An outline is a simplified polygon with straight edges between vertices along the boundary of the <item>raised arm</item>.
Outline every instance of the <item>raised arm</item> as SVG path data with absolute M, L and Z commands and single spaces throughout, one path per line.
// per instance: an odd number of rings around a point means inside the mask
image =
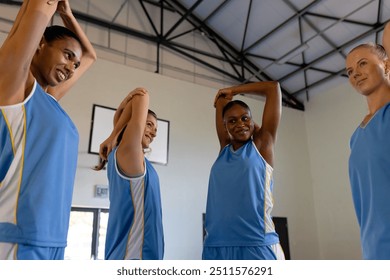
M 58 100 L 64 96 L 77 81 L 96 60 L 97 56 L 95 51 L 92 45 L 81 27 L 74 16 L 71 9 L 69 4 L 69 0 L 64 0 L 58 4 L 57 12 L 60 16 L 65 26 L 76 34 L 80 40 L 82 44 L 82 51 L 83 51 L 79 67 L 72 77 L 72 78 L 61 84 L 55 87 L 49 88 L 48 91 L 50 93 Z
M 110 135 L 105 141 L 101 143 L 99 151 L 100 158 L 104 161 L 106 161 L 110 152 L 117 146 L 117 142 L 119 134 L 121 133 L 124 128 L 128 123 L 132 115 L 132 100 L 134 96 L 139 95 L 143 95 L 147 94 L 147 90 L 143 88 L 136 88 L 127 95 L 123 100 L 117 109 L 114 116 L 113 121 L 113 129 Z M 102 167 L 100 168 L 96 168 L 100 170 Z
M 144 162 L 144 153 L 142 145 L 142 140 L 144 136 L 149 104 L 149 95 L 147 92 L 142 95 L 135 95 L 127 106 L 131 106 L 131 116 L 127 124 L 117 150 L 117 162 L 121 170 L 128 176 L 137 176 L 142 175 L 145 169 Z M 124 115 L 125 111 L 121 114 Z
M 252 84 L 253 88 L 248 88 L 248 90 L 253 90 L 253 94 L 258 94 L 266 98 L 263 113 L 261 127 L 255 126 L 255 131 L 253 137 L 254 142 L 263 158 L 272 166 L 274 161 L 274 145 L 276 141 L 277 134 L 277 130 L 280 122 L 282 106 L 281 103 L 281 91 L 279 83 L 275 81 L 268 81 L 266 82 L 261 82 Z
M 232 89 L 235 87 L 230 87 L 228 88 L 220 89 L 217 94 L 214 101 L 214 106 L 216 109 L 215 114 L 216 130 L 220 145 L 220 150 L 222 150 L 226 145 L 230 144 L 230 139 L 228 134 L 225 128 L 224 122 L 222 114 L 224 106 L 233 99 L 234 94 Z
M 215 100 L 216 112 L 216 123 L 219 140 L 221 145 L 221 149 L 226 145 L 230 143 L 230 141 L 224 126 L 222 115 L 222 109 L 236 94 L 250 94 L 259 95 L 265 97 L 266 99 L 264 107 L 261 126 L 255 125 L 255 131 L 253 137 L 253 139 L 260 152 L 269 164 L 273 165 L 273 147 L 276 140 L 276 135 L 281 116 L 281 92 L 279 83 L 275 81 L 262 81 L 264 82 L 249 83 L 230 87 L 219 90 Z
M 25 0 L 22 5 L 19 11 L 13 26 L 5 41 L 0 49 L 0 105 L 9 105 L 22 102 L 25 98 L 26 89 L 32 86 L 27 80 L 29 76 L 31 62 L 45 29 L 56 10 L 59 1 L 35 0 Z

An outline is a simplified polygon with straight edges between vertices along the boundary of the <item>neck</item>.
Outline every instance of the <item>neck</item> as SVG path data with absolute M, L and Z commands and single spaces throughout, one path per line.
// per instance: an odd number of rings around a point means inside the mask
M 367 97 L 367 102 L 369 113 L 369 114 L 373 114 L 385 105 L 390 102 L 390 88 L 386 88 L 385 90 L 379 91 L 368 96 Z
M 39 71 L 35 68 L 33 64 L 32 64 L 30 68 L 30 72 L 31 74 L 33 79 L 36 79 L 37 83 L 43 88 L 43 90 L 47 92 L 48 86 L 47 82 L 45 82 L 45 81 L 39 73 Z

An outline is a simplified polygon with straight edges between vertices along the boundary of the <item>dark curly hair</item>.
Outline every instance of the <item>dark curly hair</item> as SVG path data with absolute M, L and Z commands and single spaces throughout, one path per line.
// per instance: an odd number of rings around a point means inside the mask
M 246 109 L 250 112 L 252 112 L 251 111 L 248 105 L 244 102 L 240 100 L 235 100 L 228 102 L 223 108 L 222 113 L 222 117 L 224 117 L 226 112 L 230 109 L 235 105 L 238 105 Z

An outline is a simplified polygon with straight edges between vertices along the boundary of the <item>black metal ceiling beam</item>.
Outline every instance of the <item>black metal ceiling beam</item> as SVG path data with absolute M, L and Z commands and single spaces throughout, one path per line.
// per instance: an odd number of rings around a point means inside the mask
M 226 0 L 223 2 L 215 9 L 205 18 L 203 22 L 206 23 L 208 20 L 210 18 L 226 5 L 227 3 L 231 1 L 232 0 Z M 175 36 L 171 37 L 170 36 L 170 40 L 173 40 L 177 38 L 190 33 L 196 30 L 200 30 L 198 31 L 201 32 L 200 27 L 201 26 L 196 26 L 193 24 L 194 27 L 191 29 Z
M 197 18 L 195 15 L 191 14 L 188 18 L 189 22 L 200 28 L 210 35 L 211 34 L 215 39 L 214 43 L 220 46 L 219 41 L 225 46 L 224 51 L 228 52 L 228 53 L 232 52 L 237 58 L 250 67 L 256 72 L 260 70 L 255 64 L 243 55 L 243 53 L 237 50 L 230 44 L 224 40 L 221 36 L 216 33 L 203 21 Z M 282 88 L 282 92 L 285 100 L 284 105 L 300 110 L 304 110 L 304 104 L 298 100 L 293 96 L 289 92 Z M 165 2 L 170 3 L 171 6 L 180 8 L 180 10 L 184 11 L 188 11 L 182 4 L 175 0 L 164 0 Z M 264 73 L 263 74 L 266 80 L 274 80 Z M 247 71 L 252 72 L 252 70 L 243 64 Z M 195 20 L 195 24 L 190 21 Z
M 181 49 L 187 50 L 191 52 L 196 53 L 203 56 L 227 63 L 236 64 L 236 65 L 240 65 L 240 62 L 227 58 L 226 53 L 222 53 L 225 55 L 223 56 L 222 56 L 211 53 L 206 52 L 199 49 L 195 48 L 185 45 L 175 42 L 164 40 L 163 39 L 164 44 L 171 44 Z M 221 52 L 223 51 L 225 50 L 221 50 Z M 240 77 L 241 79 L 243 78 L 241 77 Z
M 308 86 L 297 91 L 292 94 L 295 96 L 297 96 L 305 90 L 307 90 L 325 82 L 326 82 L 337 76 L 345 76 L 345 69 L 343 68 L 337 72 L 323 79 L 311 84 Z M 368 31 L 362 34 L 358 37 L 354 39 L 351 40 L 340 47 L 337 49 L 343 49 L 354 43 L 355 43 L 370 35 L 374 33 L 379 32 L 384 28 L 385 23 L 381 24 L 373 30 Z M 303 68 L 304 70 L 312 68 L 307 67 L 312 64 L 314 64 L 324 59 L 333 53 L 338 51 L 339 50 L 335 50 L 333 51 L 328 53 L 324 55 L 317 59 L 307 66 L 304 67 Z M 302 69 L 298 70 L 302 72 Z M 294 74 L 299 71 L 297 71 L 292 74 Z
M 253 54 L 248 54 L 249 57 L 252 57 L 260 59 L 267 60 L 272 62 L 277 60 L 277 58 L 266 57 L 264 56 Z M 328 74 L 332 74 L 335 72 L 325 69 L 313 67 L 310 67 L 310 70 L 314 70 L 320 72 L 322 72 Z M 285 62 L 284 64 L 299 68 L 303 67 L 307 64 L 303 63 Z
M 241 49 L 240 51 L 242 52 L 244 48 L 246 39 L 247 31 L 249 23 L 251 10 L 252 2 L 252 0 L 250 0 L 248 7 L 248 11 L 247 13 L 245 26 L 242 42 Z
M 275 32 L 284 27 L 290 22 L 301 16 L 306 13 L 309 9 L 316 5 L 320 3 L 322 1 L 314 1 L 308 5 L 301 10 L 297 12 L 292 16 L 279 25 L 275 28 L 262 37 L 257 40 L 252 44 L 249 46 L 244 50 L 243 51 L 244 54 L 247 53 L 253 48 L 262 42 L 267 38 L 273 34 Z
M 175 23 L 167 33 L 163 35 L 166 40 L 168 40 L 170 34 L 184 21 L 189 17 L 192 13 L 203 1 L 204 0 L 199 0 L 194 4 L 193 4 L 179 20 L 179 21 Z
M 303 19 L 310 27 L 311 28 L 325 40 L 328 44 L 334 48 L 335 48 L 338 46 L 333 42 L 320 30 L 305 16 L 309 14 L 309 12 L 307 12 L 299 19 Z M 298 12 L 298 10 L 290 1 L 286 0 L 284 2 L 292 9 Z M 301 44 L 303 44 L 304 43 L 302 37 L 303 39 L 302 29 L 300 25 L 299 31 L 300 29 L 300 34 Z M 337 18 L 337 21 L 343 20 L 341 18 Z M 300 20 L 300 24 L 301 26 L 301 22 Z M 343 56 L 345 55 L 341 53 Z
M 219 4 L 217 8 L 214 9 L 204 20 L 205 23 L 217 13 L 224 7 L 225 7 L 227 3 L 231 1 L 232 0 L 226 0 L 224 1 L 220 4 Z
M 140 0 L 139 1 L 139 2 L 149 22 L 157 37 L 159 33 L 149 13 L 144 4 L 144 2 L 146 3 L 150 3 L 150 1 Z
M 302 44 L 304 43 L 303 36 L 302 21 L 304 20 L 303 17 L 300 17 L 298 23 L 299 21 L 299 28 L 300 40 L 300 44 Z M 308 71 L 304 71 L 304 80 L 305 88 L 308 84 L 308 74 L 307 76 Z M 304 52 L 301 53 L 303 63 L 306 63 L 306 56 Z M 306 91 L 306 101 L 309 101 L 309 93 L 310 92 Z M 289 0 L 285 0 L 287 1 Z
M 163 5 L 164 10 L 168 10 L 172 12 L 175 12 L 175 8 L 174 10 L 171 6 L 167 5 L 161 0 L 155 1 L 157 0 L 138 0 L 144 2 L 157 7 L 161 8 L 161 5 Z
M 167 43 L 169 44 L 162 44 L 166 47 L 173 50 L 178 53 L 191 59 L 213 70 L 231 78 L 232 79 L 237 81 L 240 82 L 242 81 L 241 78 L 236 76 L 217 67 L 190 54 L 186 52 L 185 52 L 181 49 L 176 47 L 175 44 Z
M 383 24 L 377 24 L 375 28 L 365 32 L 357 37 L 349 41 L 327 53 L 316 59 L 305 65 L 302 65 L 302 67 L 296 71 L 290 73 L 279 79 L 279 81 L 283 81 L 298 73 L 298 72 L 306 70 L 312 67 L 312 65 L 318 63 L 332 55 L 343 50 L 349 46 L 363 39 L 372 34 L 380 31 L 383 30 L 385 23 L 381 23 Z
M 314 87 L 315 87 L 331 80 L 338 76 L 344 76 L 345 70 L 346 69 L 343 69 L 326 77 L 311 84 L 303 88 L 296 91 L 297 92 L 291 93 L 295 96 L 297 96 L 305 91 L 307 91 Z
M 303 38 L 302 25 L 302 21 L 304 21 L 318 34 L 330 45 L 334 48 L 337 46 L 326 36 L 312 24 L 310 20 L 306 18 L 307 13 L 298 18 L 299 25 L 300 43 L 301 44 L 305 43 L 304 42 Z M 300 11 L 288 0 L 284 0 L 284 1 L 289 7 L 297 12 Z M 303 73 L 305 87 L 309 86 L 308 85 L 308 78 L 307 74 L 308 72 L 306 69 Z M 303 62 L 306 63 L 306 58 L 304 53 L 302 52 L 301 54 Z M 309 93 L 307 89 L 306 92 L 306 99 L 308 102 L 309 98 Z
M 73 11 L 74 16 L 80 20 L 105 28 L 108 30 L 112 30 L 142 39 L 146 41 L 152 42 L 158 45 L 160 44 L 205 66 L 215 71 L 240 82 L 241 82 L 245 79 L 241 76 L 235 76 L 230 73 L 225 71 L 182 50 L 188 48 L 182 45 L 166 40 L 161 40 L 161 36 L 153 36 L 149 34 L 123 26 L 82 13 L 77 11 Z M 258 69 L 258 67 L 218 35 L 203 22 L 195 17 L 192 13 L 187 16 L 196 21 L 196 22 L 201 29 L 206 31 L 209 35 L 212 34 L 213 42 L 222 50 L 225 57 L 222 61 L 226 61 L 226 54 L 228 54 L 232 57 L 236 58 L 236 62 L 231 60 L 227 61 L 233 65 L 237 63 L 244 67 L 249 72 L 253 72 L 252 69 Z M 304 110 L 304 105 L 288 92 L 282 88 L 283 98 L 283 105 L 291 107 L 300 110 Z M 0 0 L 0 3 L 11 5 L 21 5 L 21 2 L 6 0 Z M 167 1 L 163 0 L 166 2 L 172 7 L 179 5 L 182 9 L 186 10 L 181 4 L 174 0 Z M 272 80 L 269 76 L 264 75 L 267 80 Z M 191 50 L 199 54 L 199 50 L 193 49 Z M 207 55 L 204 52 L 203 55 Z
M 22 2 L 20 2 L 9 0 L 0 0 L 0 4 L 4 4 L 17 6 L 21 6 Z
M 126 3 L 128 3 L 128 0 L 124 0 L 116 14 L 114 16 L 112 20 L 112 22 L 116 22 L 115 21 L 123 9 Z
M 343 22 L 352 24 L 359 25 L 371 28 L 373 27 L 373 24 L 365 23 L 360 21 L 356 21 L 352 20 L 344 19 L 337 17 L 326 15 L 310 12 L 308 12 L 304 15 L 306 16 L 310 16 L 327 19 L 335 21 L 340 21 L 342 20 Z
M 241 57 L 238 51 L 210 28 L 207 25 L 204 21 L 202 21 L 192 14 L 189 16 L 187 16 L 187 9 L 180 3 L 175 0 L 171 1 L 163 0 L 167 2 L 172 6 L 176 6 L 176 10 L 182 17 L 186 16 L 188 22 L 205 35 L 208 39 L 214 43 L 221 52 L 226 58 L 226 54 L 229 54 L 230 57 L 233 58 L 233 61 L 230 60 L 229 63 L 234 71 L 238 73 L 234 66 L 234 61 L 239 61 Z M 244 80 L 244 78 L 240 76 L 240 80 Z M 241 67 L 241 63 L 237 63 L 240 65 Z

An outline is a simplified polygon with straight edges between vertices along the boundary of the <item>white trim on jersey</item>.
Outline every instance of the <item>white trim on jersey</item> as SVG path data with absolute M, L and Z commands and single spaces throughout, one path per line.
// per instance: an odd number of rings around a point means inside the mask
M 16 212 L 18 199 L 22 178 L 24 162 L 24 156 L 26 128 L 26 117 L 25 106 L 13 107 L 5 107 L 1 110 L 7 121 L 9 132 L 11 139 L 12 147 L 14 154 L 14 158 L 5 176 L 1 186 L 0 204 L 4 210 L 0 212 L 0 220 L 3 222 L 7 222 L 15 224 L 17 223 L 16 218 Z

